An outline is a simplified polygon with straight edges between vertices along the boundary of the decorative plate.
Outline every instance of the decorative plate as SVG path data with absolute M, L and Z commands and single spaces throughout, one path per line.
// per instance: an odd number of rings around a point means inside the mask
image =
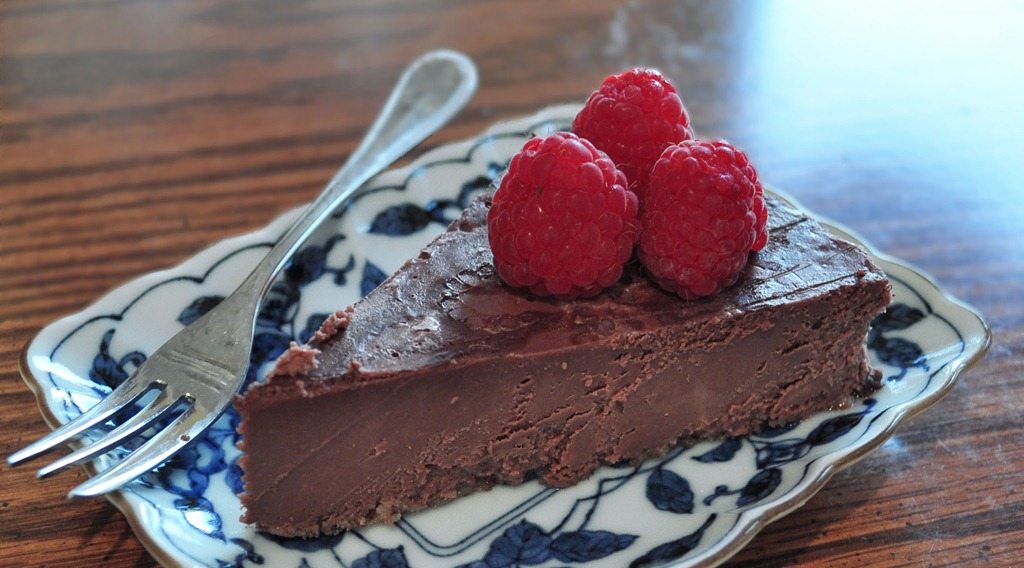
M 466 566 L 474 568 L 524 566 L 610 567 L 715 564 L 737 552 L 761 527 L 802 505 L 837 471 L 881 444 L 901 421 L 934 403 L 951 388 L 960 372 L 984 353 L 990 334 L 978 314 L 948 296 L 913 268 L 875 253 L 895 286 L 895 303 L 875 323 L 867 342 L 874 364 L 885 371 L 884 388 L 847 409 L 821 413 L 799 423 L 747 437 L 703 443 L 633 467 L 606 467 L 574 487 L 556 491 L 533 481 L 517 487 L 500 487 L 404 518 L 394 526 L 379 525 L 314 540 L 282 539 L 262 534 L 239 522 L 241 486 L 235 430 L 237 415 L 230 410 L 208 434 L 163 467 L 111 496 L 151 554 L 164 565 L 340 567 Z M 262 310 L 248 380 L 256 380 L 292 340 L 305 341 L 328 313 L 359 299 L 442 230 L 476 192 L 484 190 L 528 137 L 569 126 L 578 106 L 567 104 L 495 126 L 477 138 L 431 150 L 408 167 L 384 173 L 370 183 L 376 189 L 336 215 L 296 257 L 271 291 Z M 117 288 L 86 309 L 45 327 L 25 350 L 24 378 L 37 394 L 43 414 L 52 425 L 71 420 L 126 378 L 155 348 L 230 292 L 298 213 L 288 212 L 259 231 L 220 242 L 172 269 L 148 274 Z M 90 467 L 109 468 L 109 455 Z

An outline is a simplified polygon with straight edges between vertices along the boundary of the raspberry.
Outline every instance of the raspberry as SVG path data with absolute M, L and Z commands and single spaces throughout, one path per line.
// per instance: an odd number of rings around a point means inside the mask
M 635 194 L 626 189 L 626 177 L 604 153 L 572 133 L 560 132 L 544 138 L 533 138 L 513 157 L 494 197 L 488 214 L 489 240 L 498 274 L 509 286 L 530 289 L 534 294 L 568 299 L 595 294 L 619 280 L 625 263 L 630 259 L 639 230 L 637 218 L 638 204 Z
M 687 114 L 674 86 L 656 70 L 636 68 L 606 78 L 598 90 L 591 94 L 584 106 L 574 119 L 572 129 L 578 135 L 589 140 L 598 148 L 608 154 L 626 175 L 630 185 L 642 203 L 651 168 L 668 145 L 693 138 Z
M 735 283 L 747 261 L 749 252 L 761 250 L 767 242 L 767 211 L 757 174 L 742 151 L 723 141 L 688 141 L 667 147 L 652 170 L 646 199 L 642 205 L 640 219 L 643 230 L 639 238 L 638 255 L 649 276 L 662 287 L 686 299 L 691 299 L 711 295 Z

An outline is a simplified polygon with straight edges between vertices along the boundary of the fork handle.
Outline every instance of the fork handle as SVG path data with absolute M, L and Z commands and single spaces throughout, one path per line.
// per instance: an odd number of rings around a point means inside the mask
M 328 183 L 324 191 L 313 201 L 231 296 L 245 296 L 255 315 L 259 303 L 251 298 L 263 298 L 276 276 L 299 247 L 332 212 L 350 199 L 361 186 L 412 149 L 447 122 L 468 102 L 477 87 L 477 72 L 471 60 L 463 54 L 448 50 L 435 50 L 414 61 L 403 73 L 373 125 L 359 146 Z

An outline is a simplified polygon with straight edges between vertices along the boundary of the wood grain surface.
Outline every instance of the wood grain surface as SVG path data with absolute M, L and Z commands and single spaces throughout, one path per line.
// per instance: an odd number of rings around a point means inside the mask
M 20 350 L 39 328 L 61 316 L 81 309 L 113 286 L 148 271 L 169 267 L 222 238 L 257 228 L 281 212 L 311 199 L 359 139 L 402 67 L 421 52 L 444 45 L 472 55 L 481 70 L 481 89 L 467 110 L 426 144 L 426 148 L 474 134 L 496 120 L 528 113 L 548 104 L 583 99 L 604 75 L 637 64 L 657 66 L 677 81 L 699 134 L 730 139 L 747 150 L 765 180 L 792 193 L 810 209 L 851 226 L 879 248 L 923 268 L 953 294 L 979 308 L 994 329 L 994 346 L 941 403 L 904 426 L 885 446 L 839 475 L 801 509 L 766 529 L 732 562 L 752 566 L 875 566 L 1020 565 L 1024 558 L 1024 162 L 1024 5 L 1012 2 L 651 2 L 416 0 L 261 0 L 7 0 L 0 4 L 0 454 L 6 455 L 48 431 L 17 369 Z M 149 566 L 153 563 L 116 510 L 104 500 L 66 501 L 65 492 L 83 479 L 81 470 L 37 482 L 30 467 L 0 468 L 0 566 Z

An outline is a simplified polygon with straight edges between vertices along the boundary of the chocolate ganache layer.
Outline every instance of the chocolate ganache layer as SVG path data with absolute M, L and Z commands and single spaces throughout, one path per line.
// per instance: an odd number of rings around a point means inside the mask
M 309 344 L 288 351 L 265 382 L 254 385 L 235 401 L 242 419 L 245 521 L 277 535 L 310 537 L 381 521 L 393 522 L 401 515 L 499 484 L 515 484 L 534 477 L 555 488 L 573 485 L 603 464 L 640 460 L 701 439 L 742 435 L 846 404 L 852 396 L 876 388 L 879 375 L 869 368 L 864 344 L 869 323 L 890 301 L 890 283 L 859 247 L 830 236 L 816 221 L 770 197 L 770 238 L 766 249 L 752 255 L 738 285 L 710 298 L 690 303 L 659 289 L 631 265 L 621 281 L 594 298 L 572 301 L 536 298 L 503 285 L 495 274 L 485 226 L 489 198 L 479 199 L 440 236 L 360 302 L 330 317 Z

